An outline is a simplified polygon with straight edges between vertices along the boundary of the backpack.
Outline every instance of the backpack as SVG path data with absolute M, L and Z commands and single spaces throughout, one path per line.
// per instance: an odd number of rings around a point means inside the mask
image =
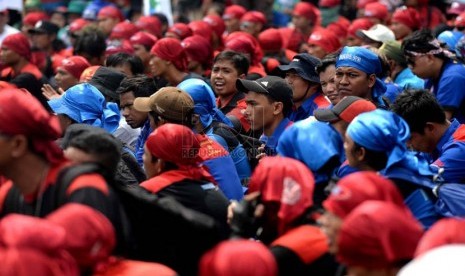
M 169 197 L 160 198 L 137 185 L 126 185 L 118 183 L 110 183 L 110 185 L 120 199 L 125 225 L 124 231 L 129 237 L 130 245 L 124 257 L 138 260 L 162 263 L 174 269 L 181 275 L 195 275 L 197 271 L 197 265 L 201 255 L 222 240 L 215 220 L 209 216 L 185 207 L 173 198 Z M 65 169 L 60 175 L 56 184 L 60 184 L 60 198 L 64 199 L 67 188 L 79 174 L 98 173 L 100 169 L 98 165 L 93 163 L 87 163 Z

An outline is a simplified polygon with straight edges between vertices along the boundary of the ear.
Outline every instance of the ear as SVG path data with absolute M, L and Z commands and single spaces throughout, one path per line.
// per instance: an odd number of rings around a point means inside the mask
M 428 122 L 427 122 L 424 128 L 425 135 L 426 134 L 432 133 L 436 131 L 436 127 L 434 123 Z
M 366 149 L 363 147 L 361 147 L 356 150 L 354 155 L 357 160 L 357 161 L 361 162 L 364 161 L 366 154 Z
M 283 108 L 284 106 L 282 102 L 274 102 L 273 105 L 273 113 L 274 115 L 278 115 L 283 112 Z
M 376 82 L 376 75 L 374 74 L 372 74 L 368 76 L 368 83 L 369 81 L 368 85 L 370 88 L 374 87 L 374 86 Z
M 10 139 L 9 143 L 11 143 L 12 147 L 11 156 L 17 158 L 23 156 L 24 154 L 28 152 L 29 148 L 28 143 L 29 145 L 29 142 L 25 135 L 15 135 Z
M 244 74 L 240 74 L 238 77 L 238 79 L 245 79 L 246 78 L 246 74 L 242 73 Z
M 156 170 L 157 175 L 162 173 L 162 171 L 163 173 L 165 168 L 165 164 L 164 160 L 163 160 L 159 158 L 158 160 L 157 158 L 156 164 L 157 172 Z

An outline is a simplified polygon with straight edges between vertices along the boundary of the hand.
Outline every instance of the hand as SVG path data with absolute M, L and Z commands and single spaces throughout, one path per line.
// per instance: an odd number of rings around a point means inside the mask
M 259 160 L 266 156 L 267 156 L 265 152 L 265 144 L 263 144 L 257 149 L 259 153 L 258 156 L 257 154 L 255 158 Z
M 42 88 L 41 87 L 42 93 L 48 100 L 50 100 L 55 98 L 59 98 L 64 93 L 63 89 L 59 88 L 57 92 L 52 86 L 48 84 L 44 84 Z
M 265 207 L 261 204 L 259 204 L 259 199 L 260 193 L 256 192 L 248 195 L 239 203 L 233 203 L 232 210 L 232 218 L 229 220 L 232 232 L 232 236 L 235 237 L 249 238 L 255 236 L 258 228 L 259 227 L 257 219 L 262 216 Z

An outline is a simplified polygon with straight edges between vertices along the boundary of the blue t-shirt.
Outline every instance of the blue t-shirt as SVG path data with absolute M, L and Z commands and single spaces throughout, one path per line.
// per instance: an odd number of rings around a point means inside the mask
M 292 121 L 287 118 L 284 118 L 279 124 L 271 136 L 262 135 L 259 140 L 263 143 L 265 144 L 265 152 L 267 156 L 275 156 L 277 153 L 276 148 L 278 144 L 279 139 L 281 135 L 287 127 L 293 123 Z
M 447 130 L 443 135 L 436 146 L 435 150 L 431 156 L 431 160 L 435 160 L 431 166 L 444 169 L 442 176 L 445 182 L 454 183 L 465 183 L 465 125 L 461 124 L 456 120 L 452 120 L 451 124 Z
M 142 157 L 144 153 L 144 146 L 146 141 L 152 130 L 150 126 L 150 122 L 147 118 L 147 121 L 146 121 L 141 129 L 141 131 L 136 143 L 135 152 L 136 158 L 139 165 L 143 166 L 143 161 Z
M 293 111 L 292 111 L 288 117 L 291 121 L 295 122 L 306 119 L 307 118 L 311 116 L 313 116 L 314 111 L 317 109 L 322 109 L 327 108 L 330 104 L 330 103 L 321 93 L 317 92 L 318 93 L 315 93 L 310 97 L 304 101 L 300 107 Z
M 405 68 L 395 77 L 394 82 L 395 83 L 400 86 L 403 90 L 408 89 L 423 89 L 425 84 L 424 80 L 418 77 L 412 72 L 410 68 Z
M 425 83 L 425 88 L 430 90 L 436 97 L 441 106 L 446 110 L 454 111 L 454 117 L 461 123 L 465 123 L 465 65 L 461 63 L 457 63 L 452 61 L 448 61 L 444 63 L 440 77 L 438 81 L 434 81 L 429 78 Z

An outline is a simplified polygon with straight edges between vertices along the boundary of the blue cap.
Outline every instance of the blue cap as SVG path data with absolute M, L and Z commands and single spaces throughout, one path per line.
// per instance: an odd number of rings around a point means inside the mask
M 111 133 L 115 131 L 119 125 L 120 115 L 118 107 L 115 103 L 106 104 L 104 97 L 97 88 L 87 83 L 81 83 L 70 88 L 59 98 L 50 100 L 48 103 L 52 110 L 57 114 L 65 114 L 78 123 L 83 123 L 106 129 L 107 131 Z
M 446 30 L 448 31 L 444 31 L 438 35 L 437 39 L 445 43 L 446 43 L 449 50 L 454 52 L 456 48 L 456 46 L 460 39 L 463 35 L 463 33 L 459 31 L 454 31 Z
M 336 62 L 336 68 L 343 67 L 352 67 L 362 71 L 368 74 L 378 74 L 382 72 L 381 63 L 377 55 L 373 52 L 365 48 L 356 46 L 353 47 L 345 46 L 342 51 L 339 55 Z
M 281 71 L 286 72 L 291 70 L 295 70 L 298 75 L 302 78 L 310 82 L 320 83 L 320 79 L 316 69 L 321 63 L 320 59 L 311 55 L 307 53 L 301 53 L 294 56 L 293 60 L 287 65 L 281 65 L 278 67 Z

